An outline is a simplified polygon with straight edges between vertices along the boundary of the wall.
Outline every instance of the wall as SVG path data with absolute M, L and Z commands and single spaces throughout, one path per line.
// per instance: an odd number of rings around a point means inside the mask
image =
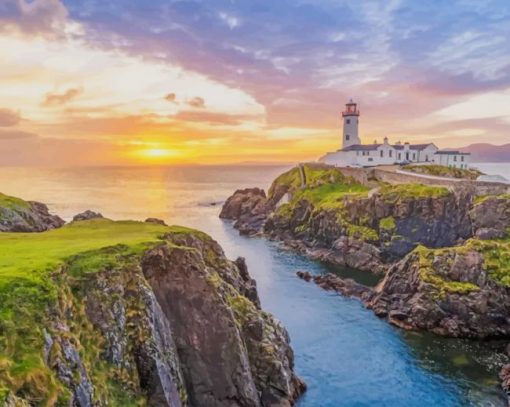
M 510 185 L 501 183 L 463 180 L 434 179 L 416 176 L 411 174 L 404 174 L 379 168 L 338 168 L 344 175 L 352 177 L 361 183 L 367 185 L 370 180 L 376 180 L 393 184 L 399 184 L 416 183 L 425 185 L 440 186 L 451 188 L 467 188 L 472 189 L 475 195 L 494 195 L 506 193 L 510 193 Z

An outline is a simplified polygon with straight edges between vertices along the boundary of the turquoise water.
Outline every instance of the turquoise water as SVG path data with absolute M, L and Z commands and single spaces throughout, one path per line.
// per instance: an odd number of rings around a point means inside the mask
M 1 192 L 49 203 L 52 210 L 69 220 L 76 213 L 85 209 L 98 210 L 112 219 L 143 219 L 150 216 L 160 217 L 168 222 L 199 228 L 211 234 L 224 248 L 229 257 L 246 256 L 250 272 L 256 278 L 263 307 L 277 316 L 289 329 L 296 358 L 296 369 L 308 384 L 309 390 L 299 402 L 299 407 L 318 406 L 505 406 L 497 379 L 498 368 L 503 361 L 503 343 L 482 343 L 441 338 L 432 335 L 402 332 L 377 318 L 357 301 L 321 290 L 315 285 L 296 278 L 295 273 L 299 269 L 316 273 L 331 272 L 332 268 L 281 249 L 278 245 L 260 238 L 240 237 L 232 226 L 218 218 L 221 202 L 237 188 L 252 186 L 265 187 L 284 167 L 194 167 L 175 168 L 118 168 L 30 170 L 26 169 L 3 169 L 0 173 Z M 336 268 L 332 271 L 368 283 L 375 283 L 376 278 L 366 273 Z

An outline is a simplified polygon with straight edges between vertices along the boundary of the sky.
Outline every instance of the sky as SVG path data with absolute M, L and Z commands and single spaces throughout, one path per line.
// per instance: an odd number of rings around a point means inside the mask
M 40 166 L 96 165 L 267 163 L 313 160 L 340 147 L 341 111 L 350 97 L 360 104 L 360 136 L 366 144 L 389 136 L 390 141 L 433 142 L 441 148 L 458 147 L 479 142 L 510 143 L 510 1 L 506 0 L 362 0 L 206 0 L 200 1 L 148 0 L 0 0 L 0 165 Z

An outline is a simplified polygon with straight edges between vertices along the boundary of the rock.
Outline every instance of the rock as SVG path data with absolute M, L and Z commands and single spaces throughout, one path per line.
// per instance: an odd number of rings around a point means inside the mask
M 480 228 L 475 231 L 475 237 L 482 240 L 488 240 L 499 239 L 504 238 L 506 234 L 506 230 L 503 230 L 495 228 Z
M 312 279 L 312 275 L 308 272 L 304 271 L 297 271 L 296 274 L 298 277 L 308 282 Z
M 235 220 L 235 227 L 243 234 L 252 235 L 262 231 L 266 219 L 272 207 L 267 199 L 264 190 L 257 188 L 247 188 L 249 189 L 238 190 L 230 197 L 227 200 L 223 206 L 219 216 L 223 219 Z
M 78 214 L 73 217 L 73 222 L 79 221 L 83 221 L 103 218 L 103 214 L 89 210 L 84 211 Z
M 234 287 L 240 287 L 247 294 L 253 293 L 253 286 L 245 268 L 244 260 L 238 259 L 236 263 L 228 263 L 214 242 L 189 239 L 187 245 L 198 250 L 191 250 L 177 246 L 161 246 L 146 253 L 142 262 L 143 273 L 152 287 L 164 314 L 174 329 L 173 335 L 176 345 L 191 404 L 207 406 L 231 406 L 231 400 L 236 400 L 236 405 L 251 406 L 291 405 L 303 389 L 303 382 L 293 374 L 293 355 L 288 343 L 288 334 L 282 326 L 268 314 L 259 312 L 258 305 L 239 293 Z M 219 264 L 229 270 L 230 284 L 220 277 L 226 272 L 218 269 Z M 217 277 L 208 270 L 214 265 L 217 269 Z M 199 253 L 211 253 L 205 258 Z
M 507 396 L 509 407 L 510 405 L 510 364 L 507 364 L 502 367 L 499 374 L 499 377 L 501 381 L 501 386 Z
M 490 239 L 500 238 L 505 236 L 510 225 L 510 199 L 506 196 L 490 196 L 482 199 L 481 202 L 475 204 L 469 214 L 473 225 L 474 234 L 478 237 L 485 240 Z
M 308 282 L 312 280 L 323 289 L 335 291 L 345 296 L 351 297 L 364 298 L 368 296 L 371 291 L 371 289 L 350 279 L 344 279 L 331 273 L 328 273 L 324 275 L 317 275 L 313 276 L 308 272 L 299 271 L 295 274 L 300 278 Z
M 436 251 L 423 248 L 411 253 L 395 265 L 391 267 L 385 277 L 366 301 L 367 306 L 372 309 L 378 316 L 386 318 L 392 323 L 407 329 L 429 330 L 440 335 L 458 337 L 483 338 L 510 337 L 510 289 L 489 278 L 485 269 L 483 256 L 475 250 L 462 248 L 443 249 Z
M 45 204 L 33 201 L 24 201 L 20 199 L 0 194 L 0 232 L 41 232 L 62 227 L 66 222 L 59 217 L 50 214 L 48 208 Z
M 145 219 L 145 221 L 143 222 L 150 223 L 158 224 L 160 225 L 167 226 L 167 225 L 164 220 L 157 218 L 152 217 Z

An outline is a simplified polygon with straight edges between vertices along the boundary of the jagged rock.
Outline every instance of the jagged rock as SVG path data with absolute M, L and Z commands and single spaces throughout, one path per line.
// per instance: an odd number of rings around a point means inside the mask
M 73 217 L 73 222 L 80 221 L 90 220 L 103 218 L 103 215 L 101 213 L 92 211 L 91 210 L 87 210 L 78 214 Z
M 345 296 L 352 297 L 361 298 L 363 299 L 368 297 L 371 292 L 370 288 L 358 283 L 351 279 L 344 279 L 331 273 L 329 273 L 322 275 L 312 275 L 308 272 L 297 271 L 296 275 L 300 278 L 308 282 L 312 280 L 316 284 L 325 290 L 337 292 Z
M 366 303 L 378 316 L 386 318 L 392 323 L 406 329 L 425 329 L 445 336 L 479 338 L 502 337 L 510 337 L 510 289 L 489 277 L 485 268 L 483 257 L 478 251 L 460 248 L 458 251 L 454 248 L 437 252 L 425 249 L 414 251 L 389 269 L 388 273 L 376 288 Z
M 0 232 L 40 232 L 61 227 L 66 222 L 56 215 L 50 214 L 47 206 L 43 203 L 32 201 L 24 201 L 20 199 L 0 194 Z
M 151 218 L 147 218 L 144 222 L 148 223 L 152 223 L 161 225 L 166 226 L 166 224 L 164 220 L 157 218 L 149 217 Z
M 508 196 L 492 196 L 482 199 L 482 201 L 474 205 L 472 210 L 470 211 L 470 215 L 473 226 L 474 234 L 481 239 L 490 239 L 501 238 L 505 236 L 510 225 L 510 200 Z
M 220 218 L 232 220 L 236 221 L 235 226 L 241 233 L 250 235 L 255 234 L 261 231 L 272 206 L 267 199 L 264 190 L 257 188 L 247 188 L 249 189 L 238 190 L 230 197 L 227 200 L 223 206 L 220 214 Z
M 150 251 L 143 257 L 142 268 L 145 276 L 152 287 L 164 314 L 174 328 L 174 337 L 190 399 L 191 405 L 208 406 L 231 406 L 233 401 L 235 405 L 252 406 L 290 405 L 302 391 L 302 383 L 293 373 L 293 358 L 291 349 L 288 345 L 288 336 L 283 327 L 267 314 L 259 311 L 256 304 L 234 289 L 236 285 L 248 293 L 253 291 L 249 281 L 241 276 L 247 272 L 225 260 L 217 244 L 190 238 L 186 241 L 189 247 L 195 247 L 198 251 L 171 246 L 161 246 Z M 232 283 L 225 283 L 221 276 L 230 268 L 229 275 Z M 202 249 L 211 253 L 206 259 L 200 255 Z M 266 345 L 271 345 L 271 352 Z M 239 260 L 237 264 L 245 264 Z M 216 268 L 212 268 L 217 261 Z
M 510 406 L 510 364 L 505 364 L 502 368 L 499 373 L 499 377 L 501 381 L 501 386 L 505 393 L 506 393 L 508 401 L 508 405 Z

